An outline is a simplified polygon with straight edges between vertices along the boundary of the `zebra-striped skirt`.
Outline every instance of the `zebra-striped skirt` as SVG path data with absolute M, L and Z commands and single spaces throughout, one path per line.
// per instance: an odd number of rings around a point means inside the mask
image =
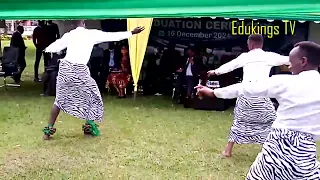
M 90 75 L 90 72 L 88 66 L 80 64 L 74 64 L 69 62 L 65 60 L 61 60 L 59 66 L 59 70 L 57 78 L 56 92 L 56 96 L 54 104 L 66 113 L 68 114 L 84 120 L 93 120 L 99 122 L 103 120 L 104 109 L 102 100 L 100 92 L 96 83 Z
M 228 142 L 234 142 L 238 144 L 263 144 L 265 141 L 271 129 L 272 124 L 276 118 L 276 112 L 272 102 L 269 98 L 253 97 L 248 98 L 243 96 L 238 97 L 234 111 L 234 118 L 232 126 L 230 132 Z
M 310 134 L 299 132 L 283 129 L 273 129 L 268 136 L 267 140 L 263 145 L 262 151 L 258 155 L 256 159 L 252 165 L 247 176 L 246 180 L 320 180 L 320 168 L 319 163 L 317 160 L 316 148 L 316 144 L 313 136 Z

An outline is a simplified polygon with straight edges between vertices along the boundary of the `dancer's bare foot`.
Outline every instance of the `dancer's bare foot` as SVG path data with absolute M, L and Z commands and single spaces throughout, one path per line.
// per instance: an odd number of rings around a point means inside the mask
M 50 135 L 43 135 L 43 139 L 45 140 L 49 140 L 50 139 Z
M 43 138 L 45 140 L 49 140 L 54 133 L 56 132 L 56 128 L 52 127 L 45 127 L 43 130 L 44 133 Z
M 232 151 L 234 143 L 235 142 L 228 142 L 226 147 L 224 151 L 222 152 L 222 156 L 226 158 L 228 158 L 232 156 Z
M 228 158 L 232 156 L 232 154 L 231 153 L 224 150 L 224 152 L 223 150 L 221 154 L 224 158 Z
M 93 138 L 94 136 L 90 134 L 84 134 L 84 138 Z

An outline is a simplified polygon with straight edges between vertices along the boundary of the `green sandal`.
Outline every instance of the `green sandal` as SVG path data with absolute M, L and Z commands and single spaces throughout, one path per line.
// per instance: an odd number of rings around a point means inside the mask
M 52 136 L 56 131 L 56 128 L 52 127 L 45 127 L 43 130 L 44 134 L 48 136 Z
M 88 135 L 89 134 L 93 136 L 99 136 L 100 134 L 100 130 L 99 132 L 98 125 L 93 121 L 87 120 L 85 124 L 82 127 L 83 132 L 84 130 L 84 134 Z

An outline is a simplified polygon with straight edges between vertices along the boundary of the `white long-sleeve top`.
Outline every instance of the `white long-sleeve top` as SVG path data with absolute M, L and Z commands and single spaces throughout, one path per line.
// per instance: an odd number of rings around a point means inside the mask
M 237 58 L 223 65 L 214 71 L 218 75 L 219 75 L 227 73 L 232 71 L 238 68 L 242 68 L 243 66 L 243 82 L 247 82 L 261 80 L 268 78 L 270 74 L 270 71 L 273 66 L 290 65 L 288 56 L 283 56 L 279 54 L 276 53 L 263 51 L 262 49 L 256 49 L 249 51 L 250 52 L 240 54 Z
M 256 82 L 247 82 L 235 84 L 224 88 L 220 88 L 213 90 L 216 97 L 220 98 L 229 99 L 235 98 L 241 95 L 248 97 L 263 97 L 276 98 L 279 103 L 279 106 L 277 112 L 277 117 L 272 126 L 274 128 L 280 128 L 303 132 L 312 134 L 320 138 L 320 87 L 320 76 L 319 71 L 311 70 L 309 71 L 304 71 L 297 75 L 275 75 L 262 81 Z
M 104 32 L 99 30 L 93 29 L 86 29 L 82 27 L 79 27 L 63 35 L 61 39 L 59 39 L 47 47 L 45 51 L 48 52 L 59 52 L 67 48 L 66 55 L 64 59 L 72 63 L 81 64 L 87 64 L 90 58 L 91 53 L 94 45 L 104 42 L 118 41 L 129 38 L 133 34 L 130 32 Z

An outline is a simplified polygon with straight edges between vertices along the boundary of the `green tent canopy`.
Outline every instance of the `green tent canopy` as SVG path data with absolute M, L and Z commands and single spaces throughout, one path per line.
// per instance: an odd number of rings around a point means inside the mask
M 0 19 L 95 19 L 118 18 L 147 17 L 209 17 L 213 16 L 220 17 L 246 18 L 267 19 L 307 20 L 314 21 L 320 21 L 320 0 L 252 0 L 248 1 L 242 0 L 200 0 L 196 1 L 192 0 L 96 0 L 92 1 L 88 0 L 70 0 L 66 1 L 60 0 L 53 0 L 49 1 L 43 0 L 0 0 Z

